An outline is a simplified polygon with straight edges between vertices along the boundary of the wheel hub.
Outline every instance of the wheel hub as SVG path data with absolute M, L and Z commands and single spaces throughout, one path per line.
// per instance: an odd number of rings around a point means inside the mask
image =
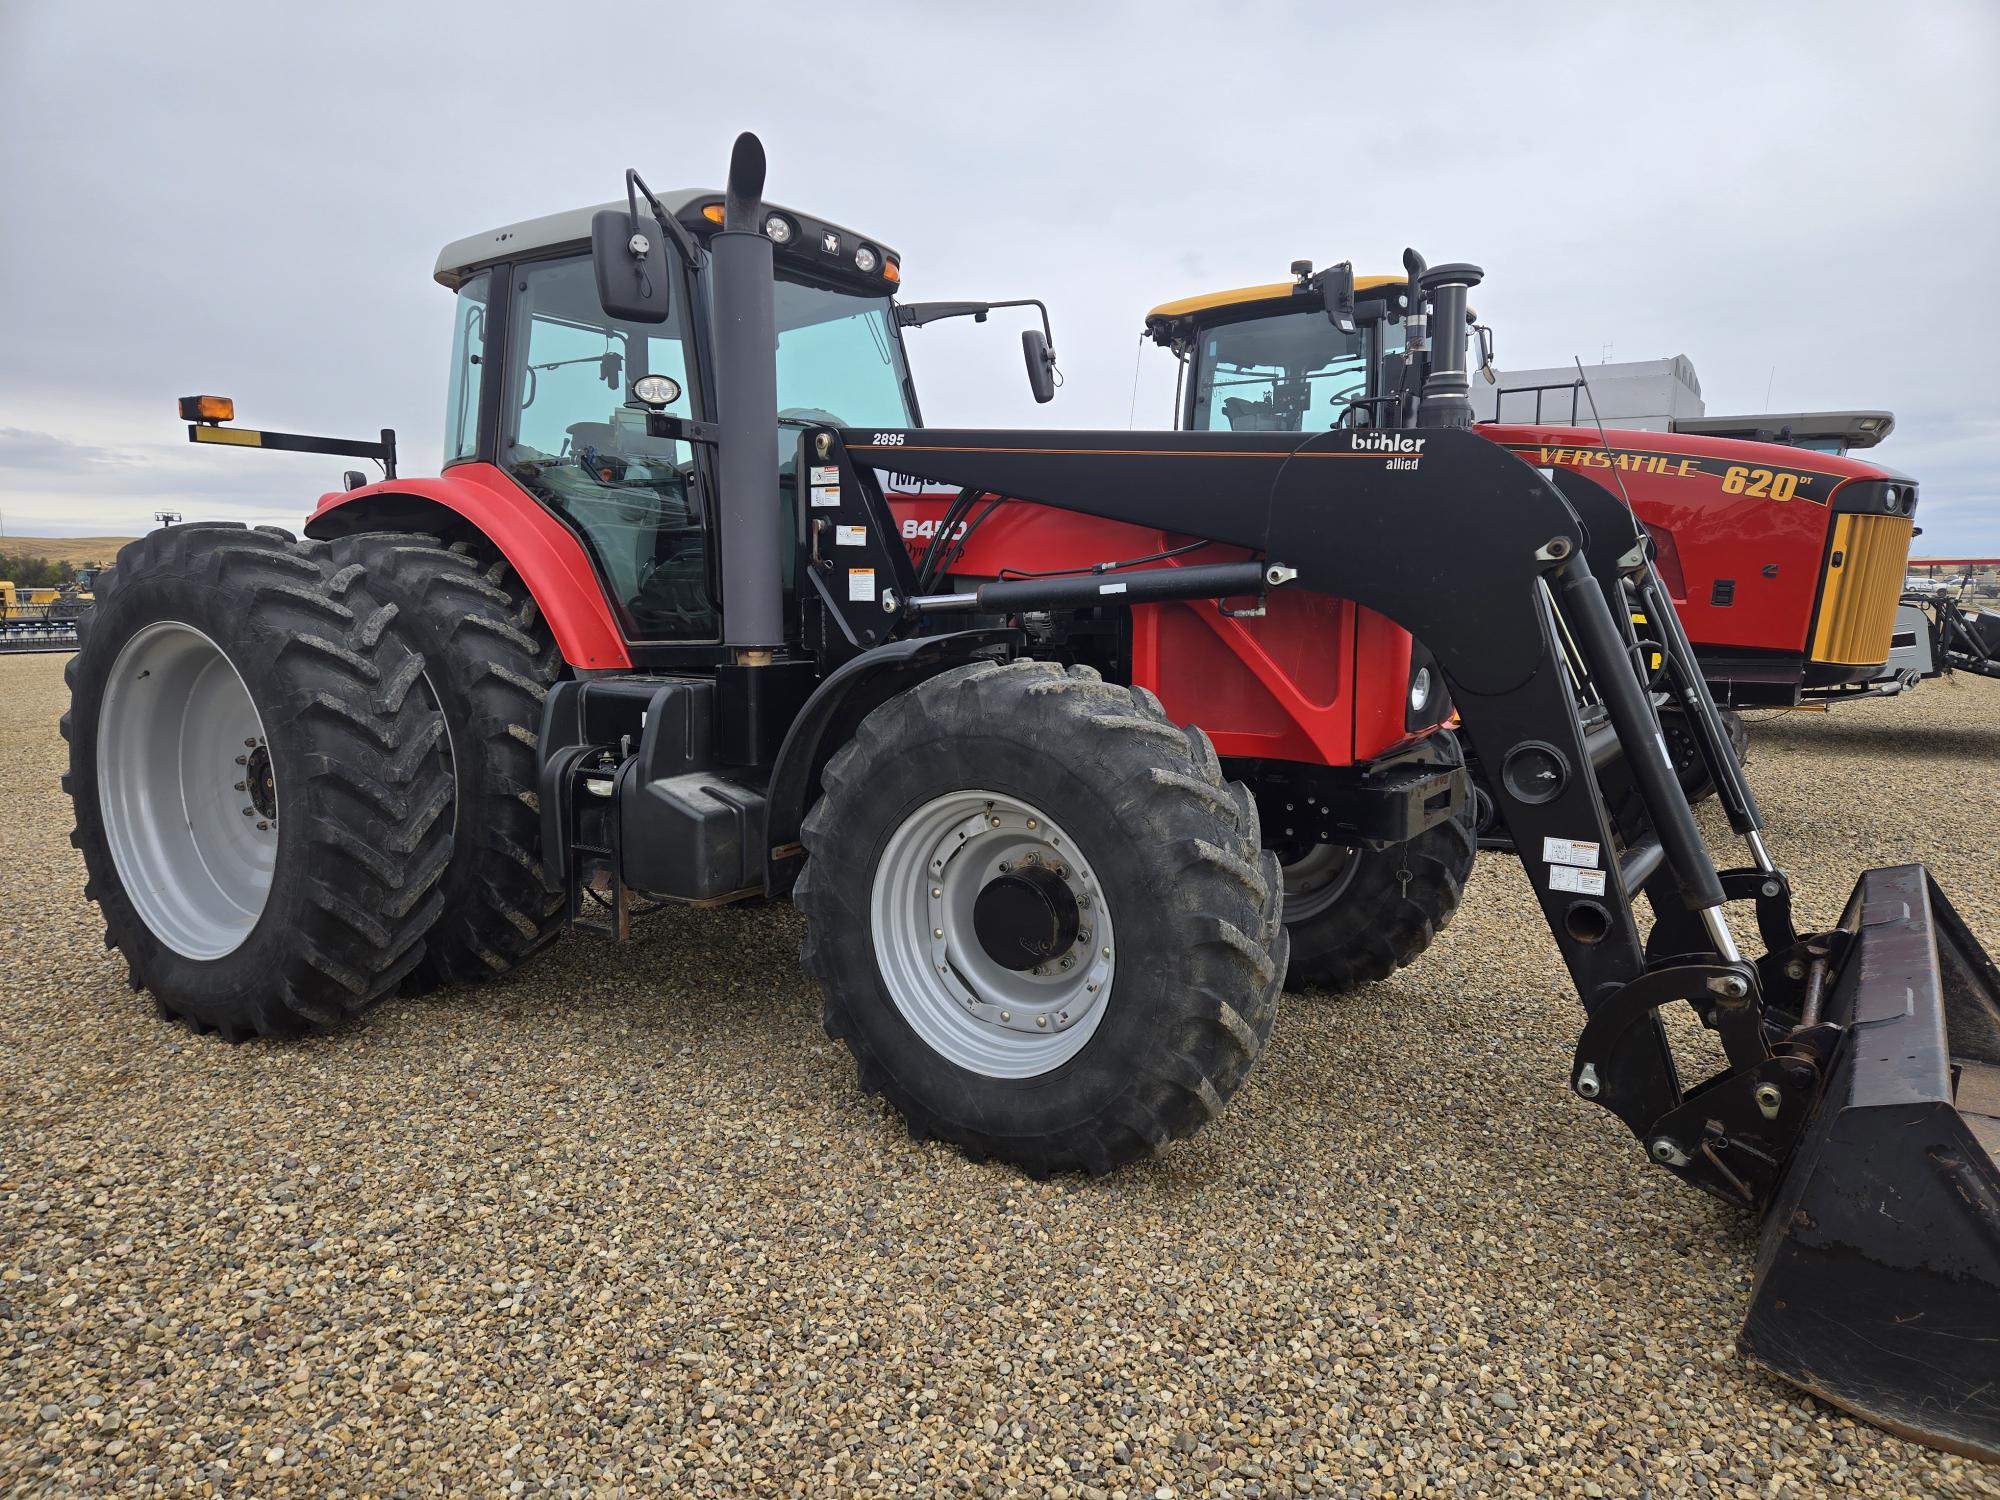
M 974 931 L 987 956 L 1009 971 L 1033 970 L 1069 955 L 1081 926 L 1081 909 L 1064 880 L 1032 853 L 980 889 L 973 906 Z
M 244 766 L 243 781 L 237 783 L 238 789 L 245 791 L 250 801 L 251 809 L 259 819 L 275 822 L 277 815 L 275 783 L 269 749 L 259 738 L 250 748 L 247 756 L 238 758 Z
M 1112 983 L 1117 950 L 1102 887 L 1071 837 L 1033 804 L 998 793 L 967 790 L 935 799 L 907 816 L 886 844 L 876 869 L 871 902 L 871 925 L 878 966 L 893 1003 L 926 1044 L 957 1065 L 990 1077 L 1033 1077 L 1057 1067 L 1080 1050 L 1102 1018 Z

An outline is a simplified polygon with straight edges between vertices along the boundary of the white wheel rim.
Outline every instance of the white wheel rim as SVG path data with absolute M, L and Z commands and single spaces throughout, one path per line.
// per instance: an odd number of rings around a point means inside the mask
M 1073 839 L 1040 809 L 1017 798 L 971 789 L 937 798 L 908 815 L 887 842 L 876 870 L 871 893 L 871 935 L 882 979 L 899 1013 L 931 1050 L 963 1069 L 991 1078 L 1030 1078 L 1058 1068 L 1082 1050 L 1106 1013 L 1118 950 L 1103 888 Z M 1034 969 L 1008 969 L 988 953 L 974 929 L 974 905 L 984 887 L 1026 862 L 1059 879 L 1076 905 L 1077 934 L 1070 946 Z
M 125 894 L 155 937 L 175 952 L 195 960 L 219 959 L 240 947 L 260 919 L 267 901 L 277 854 L 276 785 L 260 715 L 227 655 L 204 632 L 178 621 L 161 621 L 141 629 L 121 649 L 112 667 L 99 716 L 97 739 L 98 791 L 105 836 Z
M 1283 919 L 1288 922 L 1309 920 L 1332 906 L 1345 894 L 1360 864 L 1359 851 L 1343 845 L 1322 843 L 1291 863 L 1283 865 Z

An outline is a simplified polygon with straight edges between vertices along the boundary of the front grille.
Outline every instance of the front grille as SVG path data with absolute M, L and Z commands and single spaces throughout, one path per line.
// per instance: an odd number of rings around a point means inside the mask
M 1837 514 L 1810 656 L 1816 662 L 1850 665 L 1871 665 L 1885 662 L 1890 648 L 1912 534 L 1912 521 L 1908 516 Z

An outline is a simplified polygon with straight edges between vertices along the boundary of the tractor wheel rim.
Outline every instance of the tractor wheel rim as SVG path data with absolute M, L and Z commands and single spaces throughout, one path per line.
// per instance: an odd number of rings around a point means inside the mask
M 1287 923 L 1311 919 L 1331 907 L 1343 896 L 1351 884 L 1360 865 L 1358 851 L 1341 844 L 1319 844 L 1299 858 L 1282 866 L 1283 888 L 1283 918 Z
M 1104 1017 L 1114 979 L 1117 945 L 1102 885 L 1074 839 L 1040 808 L 1017 797 L 970 789 L 933 799 L 905 817 L 884 846 L 870 892 L 872 938 L 882 981 L 902 1017 L 929 1048 L 959 1067 L 990 1078 L 1029 1078 L 1055 1070 L 1080 1052 Z M 1022 919 L 1047 913 L 1043 926 Z
M 260 919 L 268 898 L 279 847 L 277 785 L 261 718 L 233 663 L 207 634 L 179 621 L 161 621 L 139 630 L 122 648 L 112 666 L 100 713 L 97 736 L 98 790 L 104 834 L 125 895 L 155 938 L 178 954 L 194 960 L 218 960 L 240 947 Z

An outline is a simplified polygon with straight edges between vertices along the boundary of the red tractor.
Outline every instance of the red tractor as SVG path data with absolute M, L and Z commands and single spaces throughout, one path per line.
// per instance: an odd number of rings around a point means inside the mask
M 1197 432 L 941 430 L 919 426 L 894 308 L 902 261 L 881 239 L 763 200 L 763 150 L 743 137 L 725 191 L 654 195 L 630 173 L 624 202 L 512 225 L 447 248 L 437 274 L 459 299 L 444 473 L 399 477 L 392 447 L 235 429 L 226 403 L 189 398 L 195 440 L 356 453 L 390 472 L 321 499 L 306 534 L 195 524 L 153 532 L 103 576 L 68 678 L 74 835 L 113 944 L 166 1013 L 237 1039 L 338 1023 L 393 990 L 504 973 L 570 925 L 619 937 L 652 908 L 791 895 L 830 1032 L 917 1132 L 1032 1171 L 1110 1171 L 1215 1117 L 1268 1040 L 1292 947 L 1279 864 L 1450 839 L 1454 857 L 1398 883 L 1455 892 L 1468 780 L 1445 719 L 1461 719 L 1585 1010 L 1568 1087 L 1621 1120 L 1654 1164 L 1764 1219 L 1766 1244 L 1743 1347 L 1791 1378 L 1897 1429 L 2000 1456 L 2000 1251 L 1989 1231 L 2000 1195 L 2000 975 L 1919 865 L 1865 872 L 1837 925 L 1804 932 L 1642 530 L 1613 498 L 1566 465 L 1542 470 L 1469 430 L 1462 285 L 1432 288 L 1440 329 L 1418 399 L 1360 430 Z M 1744 837 L 1749 864 L 1718 870 L 1667 758 L 1633 614 L 1643 614 L 1704 763 Z M 956 495 L 915 558 L 878 475 L 890 471 Z M 1684 1082 L 1660 1012 L 1685 1003 L 1720 1037 L 1727 1066 Z M 1724 913 L 1750 906 L 1766 952 L 1745 956 Z M 1048 338 L 1025 339 L 1038 395 L 1049 390 Z M 1358 874 L 1330 903 L 1374 901 Z

